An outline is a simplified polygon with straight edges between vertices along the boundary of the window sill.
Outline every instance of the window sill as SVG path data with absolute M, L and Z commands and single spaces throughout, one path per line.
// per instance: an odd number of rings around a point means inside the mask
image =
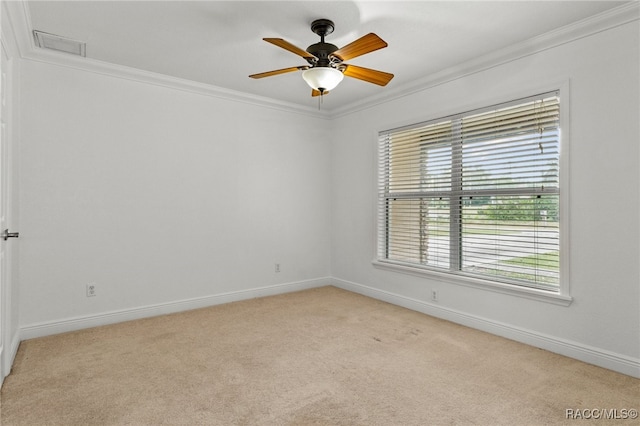
M 537 289 L 524 287 L 459 275 L 450 274 L 429 269 L 403 265 L 379 260 L 374 260 L 372 263 L 374 267 L 381 269 L 412 275 L 424 278 L 427 277 L 444 281 L 459 285 L 491 291 L 503 294 L 511 295 L 563 306 L 569 306 L 572 302 L 573 298 L 569 295 Z

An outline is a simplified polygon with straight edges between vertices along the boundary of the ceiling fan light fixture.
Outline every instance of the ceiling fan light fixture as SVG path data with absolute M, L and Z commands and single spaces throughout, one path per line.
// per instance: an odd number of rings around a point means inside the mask
M 303 78 L 312 89 L 322 92 L 333 90 L 341 82 L 344 77 L 343 73 L 334 68 L 328 67 L 315 67 L 304 71 L 302 74 Z

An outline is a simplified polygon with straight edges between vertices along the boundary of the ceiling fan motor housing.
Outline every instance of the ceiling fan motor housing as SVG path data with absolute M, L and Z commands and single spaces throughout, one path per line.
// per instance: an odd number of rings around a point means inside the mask
M 317 58 L 316 66 L 321 66 L 327 67 L 331 65 L 331 60 L 329 55 L 339 49 L 333 44 L 321 42 L 309 46 L 306 50 Z

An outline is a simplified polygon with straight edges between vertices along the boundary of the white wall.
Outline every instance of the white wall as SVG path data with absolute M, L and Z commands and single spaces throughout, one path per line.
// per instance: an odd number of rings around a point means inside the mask
M 554 350 L 560 345 L 602 358 L 610 356 L 618 363 L 627 364 L 631 373 L 639 374 L 640 343 L 639 208 L 639 53 L 639 24 L 635 22 L 440 85 L 396 100 L 336 119 L 333 125 L 342 137 L 333 143 L 332 274 L 342 286 L 373 295 L 422 307 L 424 311 L 459 319 L 492 331 L 504 329 L 504 335 L 537 342 L 547 339 Z M 375 151 L 377 131 L 488 105 L 541 88 L 554 89 L 554 82 L 570 81 L 570 100 L 563 99 L 563 107 L 570 108 L 570 216 L 568 224 L 571 238 L 569 253 L 573 303 L 567 307 L 440 281 L 376 269 L 371 263 L 374 255 Z M 432 288 L 439 290 L 439 302 L 431 303 L 429 293 Z
M 322 130 L 329 123 L 324 120 L 28 60 L 21 62 L 20 225 L 20 324 L 23 338 L 111 321 L 111 314 L 193 299 L 239 292 L 248 296 L 255 287 L 321 285 L 329 275 L 337 285 L 385 298 L 512 337 L 532 336 L 533 343 L 549 340 L 553 350 L 560 343 L 598 361 L 610 356 L 618 370 L 636 374 L 640 357 L 639 190 L 638 21 L 330 121 L 331 134 Z M 377 131 L 489 104 L 569 80 L 571 89 L 570 253 L 572 305 L 566 307 L 374 268 L 374 155 Z M 97 282 L 98 297 L 86 298 L 85 284 Z M 439 292 L 439 303 L 431 304 L 428 293 L 435 287 Z M 282 264 L 282 273 L 274 273 L 274 263 Z
M 34 61 L 25 60 L 22 69 L 22 135 L 20 158 L 21 251 L 20 256 L 20 320 L 25 338 L 95 324 L 81 319 L 104 316 L 96 322 L 109 322 L 109 313 L 284 284 L 313 285 L 330 274 L 330 145 L 324 137 L 325 120 Z M 85 285 L 91 282 L 97 283 L 97 297 L 86 298 Z M 281 273 L 275 273 L 274 263 L 281 263 Z

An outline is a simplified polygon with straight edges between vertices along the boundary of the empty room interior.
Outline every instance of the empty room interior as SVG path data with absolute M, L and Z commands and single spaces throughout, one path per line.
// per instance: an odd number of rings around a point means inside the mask
M 4 424 L 564 424 L 581 419 L 637 422 L 640 394 L 640 13 L 639 1 L 255 1 L 15 1 L 1 2 L 2 82 L 0 168 L 0 421 Z

